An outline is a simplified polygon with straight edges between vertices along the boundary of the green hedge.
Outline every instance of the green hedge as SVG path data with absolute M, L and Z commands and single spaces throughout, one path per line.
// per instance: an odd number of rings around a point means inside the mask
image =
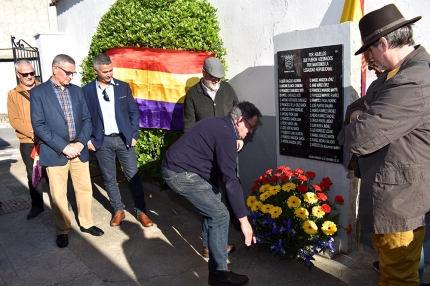
M 205 0 L 117 0 L 102 18 L 92 39 L 88 55 L 81 64 L 82 70 L 82 83 L 86 84 L 94 79 L 95 75 L 92 68 L 92 61 L 94 56 L 114 47 L 137 47 L 160 48 L 194 51 L 205 51 L 215 53 L 223 62 L 226 69 L 224 58 L 226 52 L 219 34 L 220 29 L 216 14 L 216 9 Z M 136 149 L 138 156 L 138 166 L 145 180 L 162 182 L 160 171 L 161 160 L 168 147 L 181 136 L 182 131 L 169 131 L 154 129 L 141 129 L 140 136 Z

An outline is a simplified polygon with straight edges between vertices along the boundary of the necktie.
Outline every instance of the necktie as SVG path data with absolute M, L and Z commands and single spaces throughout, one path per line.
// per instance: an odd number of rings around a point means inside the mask
M 103 95 L 103 99 L 108 102 L 110 101 L 109 97 L 106 91 L 106 89 L 104 89 L 102 93 Z

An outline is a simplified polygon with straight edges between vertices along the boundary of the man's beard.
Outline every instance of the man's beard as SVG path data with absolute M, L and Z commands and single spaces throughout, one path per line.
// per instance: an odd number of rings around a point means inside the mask
M 220 86 L 220 81 L 216 83 L 211 82 L 213 81 L 207 80 L 203 78 L 203 82 L 205 86 L 212 90 L 218 90 Z

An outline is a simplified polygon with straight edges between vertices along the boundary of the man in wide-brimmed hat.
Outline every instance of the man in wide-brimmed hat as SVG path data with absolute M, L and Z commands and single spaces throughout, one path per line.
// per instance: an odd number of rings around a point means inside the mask
M 430 182 L 430 56 L 422 46 L 414 46 L 412 24 L 422 18 L 420 16 L 407 21 L 395 5 L 390 4 L 365 15 L 359 23 L 363 44 L 356 54 L 369 50 L 369 59 L 376 62 L 381 70 L 389 71 L 379 77 L 371 95 L 373 99 L 371 106 L 342 129 L 338 137 L 339 142 L 346 150 L 359 156 L 357 163 L 362 179 L 359 209 L 359 218 L 363 229 L 372 233 L 373 244 L 380 256 L 380 285 L 419 285 L 418 268 L 422 245 L 425 234 L 425 214 L 429 211 L 430 201 L 430 193 L 428 189 Z

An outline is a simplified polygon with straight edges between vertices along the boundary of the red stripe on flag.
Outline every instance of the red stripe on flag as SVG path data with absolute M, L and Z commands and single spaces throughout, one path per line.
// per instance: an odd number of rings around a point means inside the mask
M 214 53 L 164 49 L 131 47 L 125 47 L 123 48 L 113 48 L 106 51 L 106 54 L 111 58 L 114 67 L 156 71 L 177 74 L 191 74 L 200 73 L 202 70 L 204 59 L 211 57 L 215 57 Z

